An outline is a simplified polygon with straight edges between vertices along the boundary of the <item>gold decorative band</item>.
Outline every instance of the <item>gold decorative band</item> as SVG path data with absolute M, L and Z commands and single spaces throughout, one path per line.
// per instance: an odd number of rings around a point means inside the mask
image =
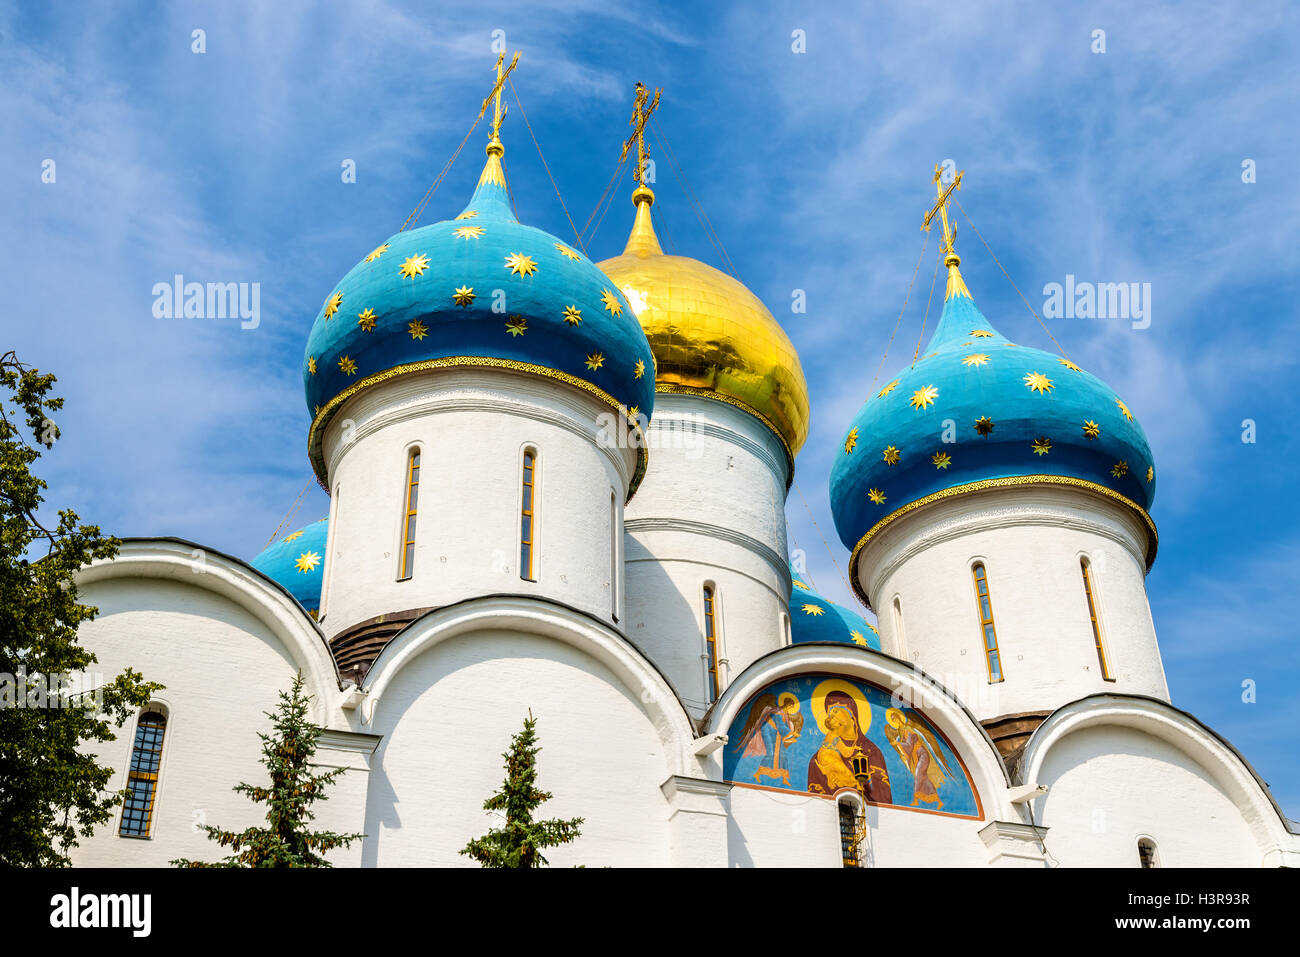
M 982 480 L 937 491 L 902 506 L 875 523 L 859 541 L 852 551 L 849 565 L 852 588 L 858 596 L 868 607 L 872 607 L 868 596 L 859 583 L 856 570 L 859 555 L 868 542 L 887 526 L 907 513 L 941 500 L 988 489 L 1032 485 L 1052 485 L 1076 487 L 1100 494 L 1129 508 L 1141 517 L 1147 530 L 1148 540 L 1146 567 L 1150 568 L 1154 562 L 1158 545 L 1157 528 L 1147 511 L 1125 496 L 1103 485 L 1075 477 L 1043 474 L 1035 474 Z
M 760 420 L 777 438 L 786 456 L 788 467 L 787 492 L 792 485 L 794 472 L 794 456 L 790 445 L 778 427 L 767 417 L 746 403 L 727 395 L 705 388 L 669 383 L 656 383 L 656 392 L 662 393 L 695 395 L 721 401 L 736 407 Z
M 386 380 L 417 372 L 456 367 L 497 368 L 537 375 L 558 380 L 587 392 L 620 413 L 637 435 L 637 464 L 629 486 L 627 501 L 631 500 L 642 481 L 648 464 L 647 444 L 639 422 L 627 414 L 627 408 L 603 390 L 580 378 L 559 370 L 515 360 L 473 356 L 452 356 L 398 365 L 356 382 L 333 397 L 317 413 L 309 430 L 308 445 L 309 458 L 319 485 L 329 494 L 329 490 L 322 450 L 323 430 L 343 403 L 363 390 Z

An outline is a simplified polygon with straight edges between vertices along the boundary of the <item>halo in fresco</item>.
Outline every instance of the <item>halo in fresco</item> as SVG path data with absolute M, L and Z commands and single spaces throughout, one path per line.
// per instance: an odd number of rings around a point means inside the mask
M 803 675 L 777 681 L 756 694 L 737 715 L 730 728 L 723 760 L 723 778 L 740 786 L 771 788 L 828 797 L 846 789 L 857 791 L 868 803 L 982 819 L 980 800 L 961 761 L 948 742 L 919 711 L 897 706 L 887 691 L 869 683 L 832 675 Z

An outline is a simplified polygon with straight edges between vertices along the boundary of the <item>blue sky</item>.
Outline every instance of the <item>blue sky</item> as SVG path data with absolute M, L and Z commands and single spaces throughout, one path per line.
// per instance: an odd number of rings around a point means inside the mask
M 179 535 L 246 558 L 260 551 L 310 476 L 300 365 L 307 330 L 336 279 L 400 225 L 466 132 L 490 83 L 492 30 L 523 54 L 515 83 L 562 195 L 581 226 L 614 172 L 636 80 L 665 88 L 657 121 L 743 280 L 768 303 L 799 349 L 810 386 L 814 422 L 786 511 L 818 589 L 854 605 L 832 561 L 847 564 L 827 507 L 827 473 L 844 428 L 869 389 L 913 274 L 934 163 L 951 157 L 966 173 L 960 201 L 1018 286 L 1041 312 L 1044 284 L 1065 278 L 1152 283 L 1152 325 L 1139 331 L 1120 321 L 1048 320 L 1069 356 L 1114 386 L 1147 430 L 1161 481 L 1153 511 L 1162 544 L 1147 586 L 1174 701 L 1226 736 L 1254 763 L 1290 816 L 1300 818 L 1300 657 L 1293 648 L 1293 598 L 1300 589 L 1300 527 L 1293 476 L 1300 405 L 1296 395 L 1298 149 L 1300 13 L 1288 4 L 987 4 L 746 4 L 616 5 L 596 1 L 560 4 L 249 3 L 113 4 L 0 2 L 0 244 L 8 302 L 0 345 L 60 377 L 63 440 L 42 463 L 54 505 L 69 505 L 118 535 Z M 261 283 L 261 324 L 153 318 L 151 287 L 179 273 L 193 280 Z M 1052 343 L 959 216 L 963 274 L 983 312 L 1012 340 L 1049 349 Z M 515 110 L 502 130 L 519 217 L 565 238 L 573 233 Z M 677 252 L 722 265 L 665 164 L 656 208 Z M 481 166 L 482 125 L 425 213 L 428 222 L 459 211 Z M 908 359 L 922 327 L 933 242 L 882 376 Z M 588 249 L 597 261 L 620 252 L 632 217 L 627 180 Z M 312 485 L 294 525 L 325 515 L 326 497 Z M 807 313 L 790 312 L 792 289 L 807 291 Z M 191 53 L 192 30 L 205 29 L 207 53 Z M 43 160 L 56 160 L 56 183 L 41 183 Z M 1090 52 L 1095 29 L 1106 30 L 1106 53 Z M 357 182 L 341 182 L 343 160 L 356 161 Z M 791 52 L 793 30 L 806 31 L 806 53 Z M 1256 421 L 1256 443 L 1241 442 L 1245 418 Z M 1241 182 L 1245 159 L 1255 160 L 1257 182 Z M 1256 681 L 1256 703 L 1241 701 L 1246 679 Z

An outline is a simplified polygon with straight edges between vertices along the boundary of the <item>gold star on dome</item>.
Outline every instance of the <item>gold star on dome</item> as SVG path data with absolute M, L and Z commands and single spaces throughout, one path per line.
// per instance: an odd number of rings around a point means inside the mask
M 621 316 L 622 307 L 616 295 L 608 289 L 602 290 L 602 302 L 606 310 L 612 313 L 616 317 Z
M 798 588 L 802 590 L 811 590 L 808 585 L 796 579 L 793 579 L 793 585 Z
M 882 453 L 883 461 L 890 466 L 897 464 L 900 458 L 900 453 L 896 446 L 890 445 L 884 449 Z
M 303 530 L 298 530 L 285 537 L 281 542 L 287 542 L 295 540 L 303 534 Z
M 970 332 L 971 337 L 982 338 L 989 338 L 993 337 L 993 333 L 987 330 L 981 329 L 975 329 Z
M 988 416 L 984 416 L 976 420 L 974 428 L 980 436 L 986 437 L 992 432 L 995 426 L 994 422 Z
M 457 216 L 454 220 L 464 220 L 473 218 L 477 216 L 477 210 L 466 210 Z
M 824 608 L 813 603 L 806 603 L 801 606 L 805 614 L 813 616 L 820 616 L 824 614 Z
M 937 452 L 932 455 L 931 462 L 938 469 L 947 469 L 951 463 L 951 457 L 948 453 L 942 452 Z
M 939 393 L 936 387 L 932 385 L 928 385 L 914 391 L 909 403 L 913 408 L 924 409 L 933 404 Z
M 537 268 L 535 261 L 529 256 L 519 253 L 514 253 L 506 257 L 505 262 L 505 266 L 515 275 L 529 276 L 536 272 Z
M 637 361 L 634 367 L 634 377 L 639 380 L 643 377 L 645 369 L 645 364 L 643 360 L 637 360 Z
M 864 636 L 858 630 L 854 630 L 850 631 L 850 639 L 856 644 L 863 647 L 867 647 L 867 642 Z
M 1034 440 L 1032 444 L 1032 453 L 1038 455 L 1045 455 L 1049 453 L 1052 447 L 1049 439 L 1045 437 L 1041 437 Z
M 1053 381 L 1041 373 L 1033 372 L 1024 377 L 1024 382 L 1028 388 L 1032 391 L 1040 393 L 1046 393 L 1051 391 L 1053 387 Z
M 1122 477 L 1128 473 L 1128 465 L 1126 460 L 1118 460 L 1112 468 L 1111 473 L 1114 478 Z
M 366 256 L 364 262 L 372 262 L 381 257 L 383 253 L 389 249 L 389 244 L 383 243 Z
M 295 561 L 295 566 L 300 573 L 308 573 L 314 571 L 320 560 L 319 554 L 313 551 L 308 551 L 301 554 Z
M 1082 426 L 1082 430 L 1086 437 L 1091 440 L 1095 440 L 1099 436 L 1100 430 L 1098 423 L 1092 420 L 1086 420 Z
M 376 317 L 373 308 L 368 308 L 358 314 L 357 324 L 366 332 L 372 331 L 375 325 Z
M 559 242 L 553 244 L 556 249 L 563 255 L 568 258 L 575 261 L 580 261 L 579 255 L 570 248 Z
M 427 327 L 421 320 L 413 320 L 408 323 L 408 331 L 412 338 L 416 340 L 421 340 L 427 336 Z
M 850 431 L 846 437 L 844 444 L 844 450 L 846 454 L 851 454 L 856 446 L 858 435 L 858 430 L 855 426 Z
M 565 323 L 576 326 L 581 322 L 581 311 L 575 305 L 565 307 L 563 316 Z
M 526 319 L 520 315 L 512 315 L 507 319 L 506 326 L 509 333 L 513 338 L 525 334 L 527 327 Z
M 467 240 L 478 238 L 485 234 L 485 229 L 480 226 L 465 226 L 453 230 L 453 235 Z
M 899 384 L 899 380 L 896 379 L 880 390 L 877 394 L 877 398 L 882 398 L 894 389 Z
M 639 406 L 633 406 L 629 408 L 627 413 L 629 418 L 635 420 L 639 413 Z
M 400 267 L 400 271 L 401 275 L 407 278 L 414 278 L 422 274 L 427 268 L 429 257 L 422 254 L 417 254 L 406 259 Z
M 1124 402 L 1117 399 L 1116 404 L 1119 409 L 1128 421 L 1132 421 L 1133 417 L 1130 411 Z
M 1146 473 L 1146 481 L 1149 483 L 1153 481 L 1154 475 L 1154 471 L 1152 466 L 1148 466 Z
M 346 355 L 339 360 L 338 365 L 339 369 L 346 375 L 353 375 L 356 371 L 356 362 Z
M 341 292 L 335 292 L 326 303 L 324 310 L 324 318 L 328 320 L 337 312 L 342 300 Z
M 472 287 L 464 286 L 456 288 L 453 298 L 456 305 L 463 307 L 467 307 L 471 305 L 475 298 Z
M 1081 371 L 1080 367 L 1076 364 L 1068 359 L 1059 357 L 1058 362 L 1062 365 L 1071 370 L 1076 372 Z
M 883 504 L 886 499 L 886 497 L 883 492 L 875 488 L 873 488 L 868 490 L 868 496 L 871 501 L 876 504 Z
M 308 362 L 308 368 L 309 374 L 315 376 L 317 369 L 317 365 L 315 357 L 309 357 Z
M 967 366 L 981 366 L 987 364 L 989 360 L 989 355 L 982 353 L 974 353 L 964 357 L 963 364 Z
M 603 365 L 604 359 L 603 353 L 596 352 L 586 357 L 586 366 L 593 371 L 598 369 Z

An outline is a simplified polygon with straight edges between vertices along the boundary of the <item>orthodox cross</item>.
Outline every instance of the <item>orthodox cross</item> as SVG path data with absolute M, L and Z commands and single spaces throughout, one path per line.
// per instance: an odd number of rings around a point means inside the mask
M 482 118 L 490 102 L 494 105 L 494 112 L 492 126 L 492 139 L 499 139 L 499 129 L 507 111 L 501 104 L 501 92 L 504 82 L 519 62 L 520 54 L 516 51 L 510 64 L 503 70 L 503 66 L 505 54 L 503 50 L 499 55 L 495 66 L 496 80 L 493 88 L 483 102 L 478 117 Z
M 945 188 L 941 181 L 941 167 L 936 164 L 933 180 L 936 187 L 937 201 L 924 217 L 922 229 L 928 231 L 933 218 L 937 213 L 941 216 L 944 237 L 942 251 L 946 253 L 952 253 L 955 231 L 950 227 L 947 210 L 947 204 L 951 193 L 959 189 L 964 171 L 957 172 L 952 182 Z
M 635 87 L 636 93 L 634 111 L 628 125 L 635 127 L 623 146 L 620 161 L 624 160 L 634 145 L 638 151 L 634 174 L 635 181 L 640 185 L 644 185 L 645 166 L 647 155 L 644 140 L 644 129 L 651 115 L 657 107 L 662 90 L 656 89 L 652 100 L 646 106 L 649 95 L 647 88 L 638 81 Z

